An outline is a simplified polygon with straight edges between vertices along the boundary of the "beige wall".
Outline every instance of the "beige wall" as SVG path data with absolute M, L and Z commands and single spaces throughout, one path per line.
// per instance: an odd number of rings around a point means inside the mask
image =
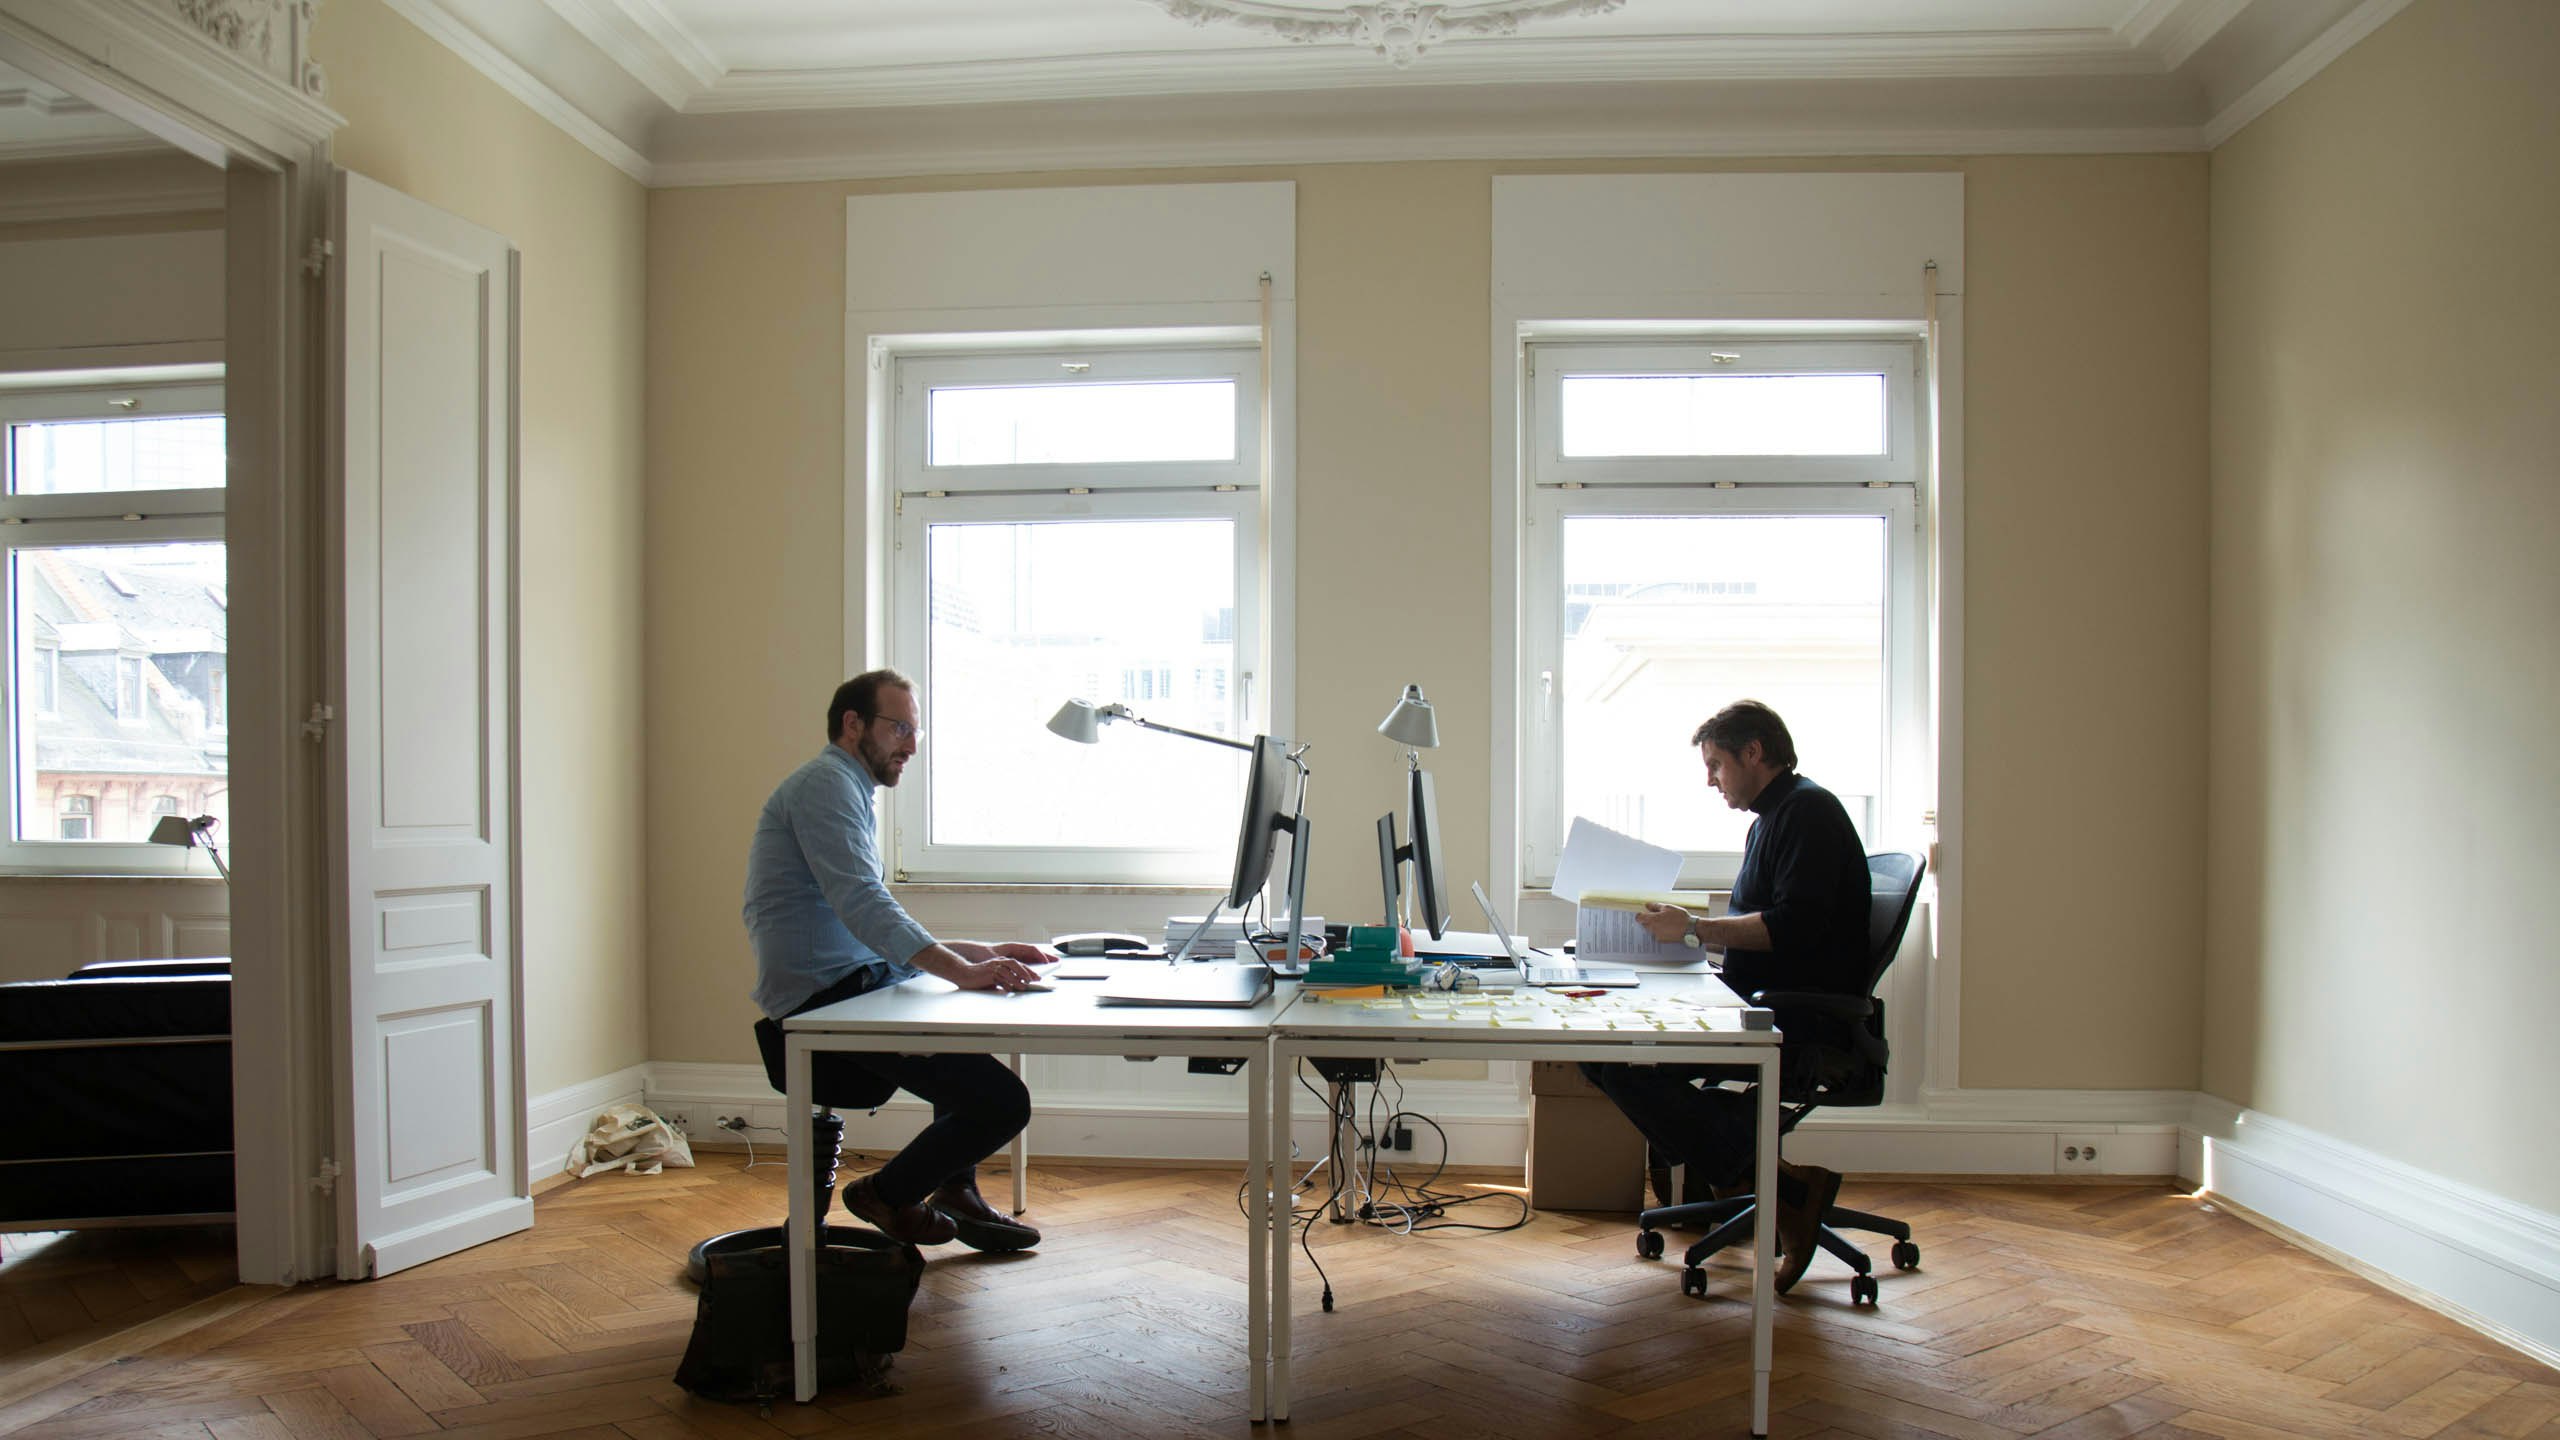
M 2213 582 L 2209 945 L 2203 1085 L 2217 1094 L 2545 1211 L 2560 1209 L 2560 1159 L 2545 1106 L 2560 1082 L 2548 1021 L 2560 1008 L 2560 891 L 2551 876 L 2560 785 L 2560 276 L 2560 25 L 2548 0 L 2420 0 L 2218 151 L 2212 160 Z
M 770 785 L 821 742 L 823 702 L 843 657 L 843 197 L 876 190 L 1285 178 L 1299 185 L 1298 737 L 1316 743 L 1314 904 L 1339 914 L 1373 907 L 1368 825 L 1396 796 L 1398 758 L 1371 730 L 1401 683 L 1420 680 L 1441 709 L 1443 748 L 1432 760 L 1452 836 L 1484 834 L 1489 747 L 1490 177 L 1508 166 L 1451 163 L 662 190 L 649 196 L 649 672 L 661 677 L 649 705 L 650 1055 L 671 1062 L 748 1060 L 750 960 L 737 915 L 746 838 Z M 2201 780 L 2160 776 L 2146 755 L 2164 712 L 2203 689 L 2205 163 L 2200 156 L 1962 161 L 1968 180 L 1968 432 L 1972 861 L 1965 964 L 1967 1085 L 2188 1088 L 2196 1082 L 2197 921 L 2098 926 L 2087 918 L 2132 898 L 2191 896 L 2199 880 Z M 1482 841 L 1451 846 L 1452 878 L 1488 871 Z M 1944 168 L 1957 162 L 1892 162 L 1748 168 Z M 1390 629 L 1368 618 L 1381 602 L 1417 618 Z
M 1965 428 L 1963 1084 L 1969 1087 L 2190 1089 L 2198 1079 L 2204 777 L 2174 737 L 2193 734 L 2204 699 L 2206 500 L 2206 162 L 2202 156 L 1983 160 L 1968 167 Z
M 375 0 L 332 0 L 320 13 L 313 48 L 329 79 L 329 103 L 350 121 L 333 143 L 338 163 L 507 236 L 522 252 L 520 574 L 523 892 L 528 1090 L 537 1095 L 644 1062 L 646 1049 L 643 901 L 642 439 L 645 192 Z

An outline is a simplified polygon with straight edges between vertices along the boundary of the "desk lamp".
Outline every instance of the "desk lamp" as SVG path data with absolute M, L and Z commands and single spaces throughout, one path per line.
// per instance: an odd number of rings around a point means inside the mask
M 1438 736 L 1434 712 L 1419 684 L 1407 684 L 1399 700 L 1377 727 L 1378 732 L 1408 750 L 1409 766 L 1419 769 L 1418 748 L 1437 748 Z
M 220 875 L 228 883 L 228 870 L 218 847 L 211 839 L 210 833 L 220 822 L 210 814 L 191 818 L 174 815 L 160 817 L 148 839 L 151 843 L 186 848 L 205 848 Z
M 1294 932 L 1303 915 L 1307 846 L 1311 828 L 1304 811 L 1309 770 L 1304 758 L 1311 745 L 1288 746 L 1282 741 L 1260 735 L 1249 741 L 1166 725 L 1140 717 L 1121 704 L 1096 705 L 1072 698 L 1052 718 L 1047 727 L 1062 738 L 1086 744 L 1098 743 L 1101 725 L 1121 719 L 1141 727 L 1246 751 L 1255 756 L 1248 785 L 1234 873 L 1228 891 L 1168 959 L 1169 963 L 1185 962 L 1226 905 L 1243 909 L 1268 881 L 1272 835 L 1287 834 L 1293 842 L 1287 900 L 1290 927 Z M 1295 804 L 1290 803 L 1279 765 L 1284 762 L 1295 770 Z

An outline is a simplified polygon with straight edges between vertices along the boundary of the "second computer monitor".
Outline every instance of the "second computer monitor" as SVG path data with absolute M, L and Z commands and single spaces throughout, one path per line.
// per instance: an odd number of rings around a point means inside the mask
M 1421 923 L 1435 940 L 1443 937 L 1451 917 L 1434 788 L 1431 774 L 1417 767 L 1410 772 L 1407 812 L 1408 842 L 1415 869 L 1414 893 Z
M 1400 863 L 1404 853 L 1396 841 L 1395 818 L 1392 812 L 1379 816 L 1376 823 L 1377 843 L 1384 921 L 1389 927 L 1402 925 Z

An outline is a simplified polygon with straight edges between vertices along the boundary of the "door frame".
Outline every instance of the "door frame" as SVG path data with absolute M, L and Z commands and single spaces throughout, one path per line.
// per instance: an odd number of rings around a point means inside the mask
M 226 171 L 225 351 L 230 473 L 227 531 L 231 562 L 233 1076 L 238 1272 L 243 1283 L 291 1284 L 333 1272 L 334 1236 L 327 907 L 330 881 L 322 759 L 330 731 L 321 639 L 324 292 L 318 284 L 327 216 L 330 137 L 346 122 L 321 102 L 322 76 L 308 56 L 312 5 L 276 6 L 260 31 L 223 33 L 220 16 L 193 21 L 175 0 L 0 0 L 0 58 Z

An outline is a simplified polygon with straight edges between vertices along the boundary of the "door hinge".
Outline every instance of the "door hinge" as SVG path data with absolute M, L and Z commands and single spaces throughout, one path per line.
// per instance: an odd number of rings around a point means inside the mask
M 302 266 L 307 276 L 316 280 L 324 275 L 330 258 L 335 254 L 333 243 L 327 239 L 313 238 L 308 244 Z
M 341 1172 L 331 1157 L 322 1157 L 317 1172 L 307 1183 L 314 1189 L 324 1194 L 334 1194 L 334 1189 Z
M 329 725 L 333 723 L 336 717 L 334 707 L 315 701 L 310 707 L 308 715 L 301 727 L 304 739 L 316 742 L 325 741 Z

